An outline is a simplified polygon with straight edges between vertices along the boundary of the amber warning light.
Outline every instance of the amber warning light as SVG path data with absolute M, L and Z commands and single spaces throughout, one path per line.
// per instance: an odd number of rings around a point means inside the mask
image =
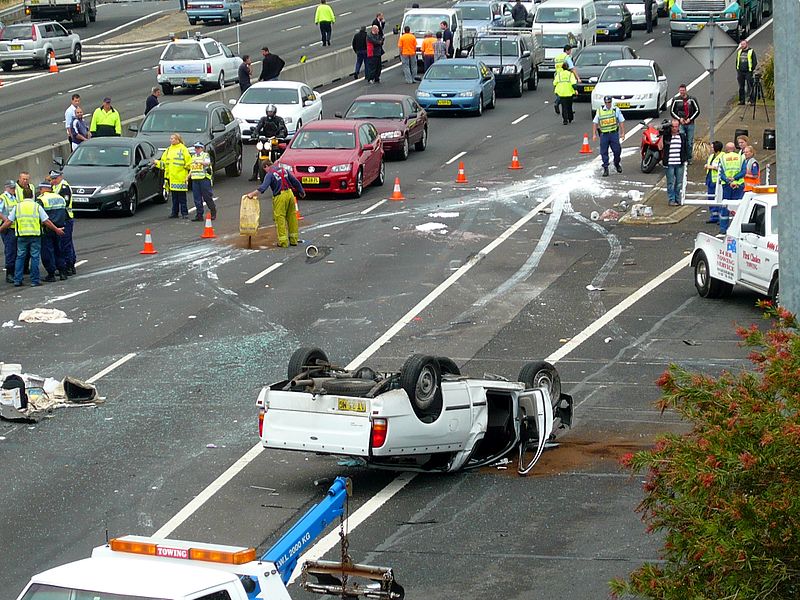
M 147 555 L 157 557 L 200 561 L 239 565 L 254 561 L 256 557 L 255 548 L 238 548 L 204 547 L 200 545 L 196 547 L 176 547 L 160 545 L 155 543 L 122 538 L 115 538 L 108 543 L 113 551 Z

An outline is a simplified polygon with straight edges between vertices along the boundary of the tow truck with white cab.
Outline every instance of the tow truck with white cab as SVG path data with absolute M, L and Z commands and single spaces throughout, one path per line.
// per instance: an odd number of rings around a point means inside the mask
M 748 192 L 735 208 L 735 213 L 725 236 L 720 238 L 704 233 L 697 234 L 691 263 L 694 270 L 694 284 L 700 296 L 708 298 L 726 297 L 732 292 L 734 285 L 740 285 L 765 295 L 777 302 L 779 291 L 779 256 L 777 198 L 777 185 L 754 186 L 754 192 Z
M 395 582 L 392 570 L 388 568 L 353 564 L 347 552 L 347 538 L 344 527 L 348 497 L 351 491 L 350 480 L 339 476 L 329 488 L 324 499 L 310 509 L 293 527 L 260 558 L 256 558 L 256 550 L 251 548 L 136 536 L 114 538 L 93 550 L 91 557 L 54 568 L 34 575 L 17 600 L 51 600 L 55 598 L 112 600 L 290 600 L 287 586 L 302 553 L 338 517 L 341 523 L 342 561 L 307 561 L 302 565 L 301 586 L 308 591 L 345 598 L 368 598 L 382 600 L 402 600 L 405 590 Z M 315 577 L 318 581 L 310 581 L 309 576 Z

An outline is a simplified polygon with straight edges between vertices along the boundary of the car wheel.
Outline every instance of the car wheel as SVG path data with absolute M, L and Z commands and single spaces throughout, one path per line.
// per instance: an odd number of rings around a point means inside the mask
M 544 361 L 535 361 L 524 364 L 518 376 L 518 381 L 525 384 L 527 389 L 532 389 L 543 388 L 547 390 L 550 397 L 552 407 L 555 408 L 560 400 L 561 394 L 561 386 L 560 375 L 554 366 L 548 362 Z
M 710 270 L 708 260 L 704 252 L 701 251 L 698 255 L 694 265 L 694 281 L 697 292 L 701 297 L 715 299 L 729 294 L 732 289 L 732 285 L 715 278 L 710 275 Z
M 488 105 L 487 104 L 487 108 L 492 109 L 496 108 L 496 91 L 494 88 L 492 91 L 491 99 Z
M 376 178 L 373 183 L 374 186 L 379 187 L 384 185 L 385 181 L 385 163 L 383 159 L 381 159 L 378 176 Z
M 88 27 L 88 15 L 84 12 L 78 17 L 73 17 L 73 25 L 76 27 Z
M 458 366 L 453 360 L 447 357 L 437 356 L 435 358 L 439 365 L 440 371 L 442 375 L 448 374 L 451 375 L 456 375 L 460 376 L 461 374 L 460 368 Z
M 2 63 L 2 67 L 3 71 L 8 72 L 12 71 L 13 67 L 13 62 L 9 61 L 6 61 Z
M 443 402 L 441 387 L 441 371 L 437 359 L 431 356 L 419 354 L 414 354 L 405 361 L 400 374 L 400 385 L 408 395 L 412 408 L 419 419 L 424 422 L 430 423 L 436 420 L 442 412 Z
M 523 76 L 521 73 L 515 83 L 514 88 L 512 91 L 512 96 L 518 98 L 522 96 L 524 88 Z
M 174 88 L 172 84 L 168 83 L 162 83 L 161 86 L 162 90 L 165 95 L 172 95 L 174 92 Z
M 292 380 L 300 374 L 307 370 L 307 367 L 312 366 L 329 367 L 329 361 L 325 352 L 319 348 L 315 347 L 301 347 L 294 351 L 289 360 L 287 371 L 287 379 Z
M 233 163 L 227 166 L 225 170 L 227 176 L 232 177 L 239 177 L 242 172 L 243 154 L 242 145 L 237 146 L 236 157 Z
M 223 21 L 224 24 L 230 24 L 232 20 L 232 16 L 231 11 L 228 11 Z
M 363 168 L 359 168 L 357 172 L 355 184 L 355 197 L 360 198 L 363 192 Z
M 82 51 L 80 45 L 76 45 L 70 58 L 72 64 L 76 64 L 80 63 L 82 58 Z
M 530 77 L 527 82 L 528 90 L 532 91 L 537 89 L 539 81 L 539 75 L 538 66 L 534 66 Z
M 404 161 L 408 159 L 410 149 L 409 144 L 408 137 L 404 136 L 402 140 L 400 148 L 397 154 L 399 159 Z
M 778 306 L 780 301 L 779 292 L 779 273 L 776 272 L 772 279 L 771 283 L 768 290 L 768 298 L 772 301 L 773 305 Z
M 125 216 L 133 216 L 136 212 L 138 205 L 139 201 L 137 188 L 134 186 L 132 186 L 129 191 L 126 200 L 126 204 L 123 208 Z
M 242 22 L 243 16 L 243 8 L 240 8 L 240 10 L 236 18 L 235 19 L 236 22 Z
M 224 71 L 221 71 L 218 78 L 216 86 L 216 89 L 222 90 L 223 89 L 225 84 Z
M 45 56 L 44 60 L 38 65 L 43 69 L 48 71 L 49 67 L 51 52 L 53 52 L 52 48 L 49 48 L 45 50 Z
M 483 112 L 484 105 L 483 104 L 483 96 L 482 93 L 479 97 L 479 101 L 477 109 L 475 112 L 476 116 L 482 116 Z
M 419 151 L 423 151 L 427 148 L 428 131 L 427 127 L 424 127 L 422 135 L 419 141 L 415 143 L 415 150 Z

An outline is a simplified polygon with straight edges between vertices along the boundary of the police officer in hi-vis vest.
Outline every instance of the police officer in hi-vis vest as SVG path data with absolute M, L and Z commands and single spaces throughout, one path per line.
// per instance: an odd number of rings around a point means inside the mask
M 16 238 L 13 229 L 8 229 L 1 234 L 4 247 L 4 253 L 6 273 L 6 283 L 13 283 L 13 279 L 16 259 Z M 4 184 L 4 190 L 0 196 L 0 221 L 5 221 L 8 217 L 12 209 L 16 206 L 17 202 L 15 190 L 16 188 L 16 181 L 10 180 Z
M 624 139 L 624 118 L 619 108 L 612 106 L 612 96 L 604 96 L 604 104 L 597 111 L 593 121 L 593 141 L 597 140 L 599 131 L 600 137 L 600 151 L 603 169 L 602 175 L 606 178 L 609 174 L 609 162 L 608 151 L 610 146 L 613 153 L 615 170 L 619 173 L 623 173 L 620 161 L 621 157 L 621 143 Z

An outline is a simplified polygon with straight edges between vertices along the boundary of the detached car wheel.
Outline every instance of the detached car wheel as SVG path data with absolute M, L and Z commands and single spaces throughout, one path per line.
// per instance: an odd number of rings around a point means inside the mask
M 443 400 L 441 388 L 441 371 L 438 360 L 434 356 L 415 354 L 408 358 L 401 369 L 400 380 L 401 387 L 405 390 L 411 403 L 412 408 L 419 419 L 424 422 L 429 423 L 433 422 L 440 416 L 443 406 Z
M 316 365 L 320 362 L 328 364 L 329 360 L 325 352 L 319 348 L 315 347 L 301 347 L 296 350 L 290 358 L 287 371 L 287 378 L 291 380 L 301 373 L 306 370 L 305 366 L 312 366 Z
M 551 403 L 554 408 L 557 406 L 561 395 L 561 385 L 560 376 L 554 365 L 544 361 L 534 361 L 525 364 L 522 368 L 518 377 L 518 381 L 525 384 L 529 389 L 543 388 L 547 390 L 550 396 Z

